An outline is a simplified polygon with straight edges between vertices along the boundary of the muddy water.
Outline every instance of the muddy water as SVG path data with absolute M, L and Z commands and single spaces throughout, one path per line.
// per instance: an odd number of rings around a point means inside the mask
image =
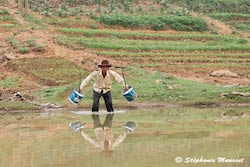
M 98 167 L 106 166 L 115 167 L 127 167 L 131 166 L 142 167 L 172 167 L 176 166 L 223 167 L 250 167 L 250 113 L 249 108 L 244 108 L 162 108 L 150 109 L 130 110 L 123 113 L 115 114 L 111 117 L 103 115 L 93 117 L 92 115 L 76 115 L 72 114 L 68 111 L 50 111 L 42 113 L 30 113 L 0 114 L 0 167 L 42 167 L 67 166 Z M 105 132 L 112 139 L 112 144 L 113 148 L 104 150 L 100 146 L 102 135 L 95 130 L 97 123 L 111 128 Z M 68 126 L 69 122 L 79 121 L 85 124 L 82 131 L 85 136 L 79 131 L 75 132 Z M 122 126 L 128 121 L 132 121 L 136 123 L 137 127 L 134 133 L 128 133 Z

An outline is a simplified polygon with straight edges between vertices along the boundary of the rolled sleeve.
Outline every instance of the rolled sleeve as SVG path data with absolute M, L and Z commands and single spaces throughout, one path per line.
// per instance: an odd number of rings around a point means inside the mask
M 113 76 L 117 82 L 124 84 L 122 85 L 125 86 L 125 82 L 122 76 L 118 74 L 118 73 L 114 71 L 110 71 Z
M 82 82 L 80 86 L 81 91 L 86 85 L 87 85 L 89 81 L 95 77 L 98 73 L 98 71 L 95 71 L 93 72 L 86 77 Z

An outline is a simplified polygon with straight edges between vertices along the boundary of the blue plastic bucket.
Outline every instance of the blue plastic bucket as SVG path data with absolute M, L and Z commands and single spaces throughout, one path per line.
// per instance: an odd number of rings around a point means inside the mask
M 123 92 L 123 96 L 128 100 L 126 101 L 132 101 L 136 99 L 137 95 L 135 91 L 132 87 L 129 87 L 129 89 L 127 91 Z
M 136 124 L 134 122 L 128 121 L 124 126 L 124 128 L 132 132 L 134 132 L 136 128 Z
M 80 93 L 75 90 L 73 91 L 72 92 L 68 98 L 69 101 L 74 104 L 78 104 L 84 96 L 84 95 Z

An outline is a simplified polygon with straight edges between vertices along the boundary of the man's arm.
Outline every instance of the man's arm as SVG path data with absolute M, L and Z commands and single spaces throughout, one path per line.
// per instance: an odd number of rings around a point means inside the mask
M 115 147 L 122 143 L 126 137 L 127 133 L 126 131 L 124 132 L 117 137 L 114 141 L 112 145 L 113 150 L 114 148 Z
M 125 82 L 122 76 L 117 73 L 117 72 L 110 70 L 111 73 L 117 82 L 122 83 L 125 88 L 125 85 L 126 87 Z
M 100 145 L 94 140 L 90 138 L 90 136 L 81 130 L 81 134 L 83 138 L 93 145 L 98 148 L 100 148 Z
M 88 83 L 92 78 L 98 74 L 98 71 L 95 71 L 93 72 L 86 77 L 82 82 L 80 86 L 80 93 L 82 90 Z

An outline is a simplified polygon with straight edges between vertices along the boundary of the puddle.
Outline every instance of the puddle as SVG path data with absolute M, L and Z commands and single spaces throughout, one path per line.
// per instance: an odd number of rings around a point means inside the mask
M 132 110 L 128 110 L 124 113 L 115 114 L 89 115 L 78 115 L 70 113 L 70 111 L 62 111 L 42 113 L 34 113 L 2 114 L 0 121 L 0 166 L 8 167 L 21 166 L 43 167 L 44 166 L 78 166 L 91 167 L 114 166 L 125 167 L 131 166 L 142 167 L 191 166 L 206 166 L 246 167 L 250 166 L 250 117 L 242 117 L 242 113 L 249 112 L 249 108 L 239 107 L 236 108 L 163 108 Z M 75 132 L 69 127 L 69 123 L 76 121 L 81 122 L 84 127 Z M 244 162 L 219 162 L 218 157 L 226 158 L 224 160 L 244 159 Z M 131 125 L 131 122 L 135 122 L 136 128 L 134 132 L 124 128 L 124 125 Z M 232 121 L 217 121 L 225 117 L 224 113 L 230 113 L 225 116 Z M 209 159 L 215 162 L 196 162 Z M 191 159 L 194 162 L 187 162 Z

